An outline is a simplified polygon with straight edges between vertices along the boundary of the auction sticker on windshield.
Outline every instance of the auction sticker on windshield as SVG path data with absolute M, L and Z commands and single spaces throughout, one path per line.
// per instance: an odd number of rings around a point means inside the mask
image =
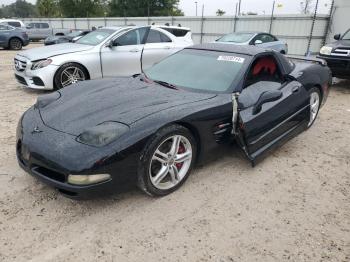
M 222 61 L 227 61 L 239 63 L 244 63 L 245 59 L 245 58 L 233 56 L 219 56 L 217 60 Z

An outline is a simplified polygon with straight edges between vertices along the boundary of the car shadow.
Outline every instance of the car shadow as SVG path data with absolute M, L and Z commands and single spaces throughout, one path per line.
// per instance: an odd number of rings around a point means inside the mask
M 337 91 L 338 91 L 345 94 L 350 94 L 350 80 L 334 78 L 332 88 L 337 89 Z

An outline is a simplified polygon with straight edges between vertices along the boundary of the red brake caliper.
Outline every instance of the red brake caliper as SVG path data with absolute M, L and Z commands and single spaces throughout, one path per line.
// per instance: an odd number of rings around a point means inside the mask
M 185 152 L 185 148 L 182 143 L 179 145 L 179 147 L 178 152 L 176 153 L 181 154 Z M 175 164 L 178 170 L 181 169 L 181 168 L 183 164 L 184 163 L 177 163 Z

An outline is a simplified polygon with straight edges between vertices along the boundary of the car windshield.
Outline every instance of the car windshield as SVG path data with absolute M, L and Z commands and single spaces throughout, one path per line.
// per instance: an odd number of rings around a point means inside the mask
M 74 37 L 78 36 L 83 32 L 81 31 L 74 31 L 66 35 L 69 37 Z
M 240 75 L 239 73 L 249 57 L 245 55 L 231 53 L 212 51 L 189 49 L 185 49 L 163 60 L 145 71 L 146 76 L 151 80 L 165 82 L 176 87 L 182 87 L 194 91 L 198 91 L 214 93 L 224 93 L 228 91 L 236 78 Z
M 350 40 L 350 30 L 346 32 L 343 37 L 342 40 Z
M 227 42 L 240 43 L 244 43 L 250 40 L 254 35 L 253 33 L 233 33 L 224 36 L 217 40 L 217 42 Z
M 99 30 L 93 31 L 80 38 L 76 43 L 81 44 L 90 45 L 94 46 L 99 44 L 115 32 L 114 30 L 106 29 L 103 29 Z

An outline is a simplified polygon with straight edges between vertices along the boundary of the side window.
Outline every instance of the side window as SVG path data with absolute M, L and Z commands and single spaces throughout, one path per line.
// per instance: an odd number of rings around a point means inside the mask
M 4 31 L 8 30 L 6 25 L 0 24 L 0 31 Z
M 21 27 L 21 24 L 18 22 L 14 21 L 10 21 L 9 23 L 8 21 L 8 25 L 16 27 Z
M 163 42 L 172 42 L 172 40 L 166 35 L 160 32 L 161 40 Z
M 283 82 L 283 78 L 278 64 L 275 58 L 271 55 L 265 55 L 267 56 L 258 57 L 252 64 L 248 72 L 244 87 L 246 88 L 256 83 L 261 82 L 267 81 L 270 82 L 282 83 Z
M 36 29 L 40 29 L 40 23 L 34 23 L 35 30 Z
M 262 36 L 261 34 L 261 40 L 263 43 L 267 43 L 275 41 L 275 40 L 272 36 L 267 34 L 263 34 Z
M 148 29 L 148 28 L 144 27 L 146 28 L 141 28 L 129 31 L 115 40 L 114 43 L 114 45 L 120 46 L 135 45 L 143 44 L 144 42 L 145 35 Z
M 152 29 L 149 32 L 148 37 L 146 43 L 160 43 L 162 42 L 160 32 Z
M 48 29 L 49 28 L 49 24 L 45 23 L 41 23 L 41 28 L 44 29 Z
M 32 23 L 30 23 L 25 26 L 29 29 L 30 29 L 34 28 L 34 24 Z

